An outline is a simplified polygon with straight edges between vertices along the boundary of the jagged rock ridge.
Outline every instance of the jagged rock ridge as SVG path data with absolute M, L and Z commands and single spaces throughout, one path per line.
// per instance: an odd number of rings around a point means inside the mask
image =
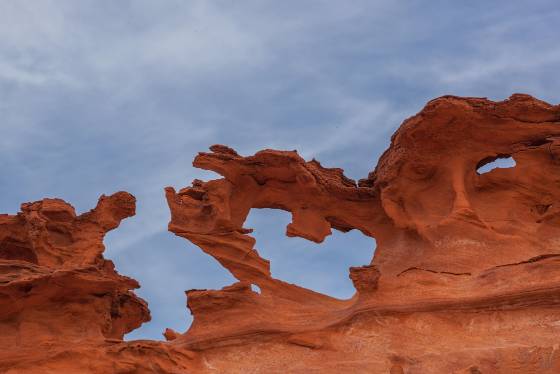
M 122 336 L 150 318 L 145 303 L 131 292 L 138 284 L 118 274 L 102 256 L 102 236 L 134 211 L 134 198 L 124 192 L 102 198 L 96 209 L 77 218 L 70 205 L 55 199 L 24 205 L 18 216 L 0 216 L 0 265 L 7 270 L 0 273 L 0 321 L 7 330 L 2 346 L 20 352 L 0 354 L 0 368 L 8 372 L 45 372 L 63 367 L 92 372 L 325 373 L 555 373 L 560 371 L 560 359 L 556 337 L 560 323 L 560 204 L 560 108 L 519 93 L 504 101 L 446 96 L 430 101 L 423 110 L 403 123 L 376 167 L 366 178 L 356 182 L 344 176 L 342 169 L 327 169 L 315 160 L 306 162 L 294 151 L 265 150 L 245 158 L 226 146 L 216 145 L 195 157 L 194 166 L 219 173 L 224 178 L 205 182 L 196 179 L 189 188 L 165 190 L 171 216 L 168 230 L 194 243 L 231 272 L 238 282 L 219 290 L 187 290 L 187 304 L 195 320 L 186 333 L 165 330 L 166 342 L 143 341 L 121 342 Z M 271 277 L 269 262 L 258 254 L 250 229 L 242 226 L 252 208 L 284 209 L 293 215 L 285 233 L 321 243 L 333 228 L 344 232 L 355 229 L 377 240 L 373 262 L 348 269 L 357 292 L 350 300 L 339 300 Z M 500 157 L 513 157 L 517 166 L 479 174 L 477 168 Z M 107 358 L 98 366 L 86 366 L 94 354 Z M 31 347 L 48 342 L 51 353 L 39 353 Z M 262 292 L 254 292 L 250 285 L 257 285 Z M 81 323 L 69 323 L 72 315 Z M 72 285 L 72 292 L 61 286 Z

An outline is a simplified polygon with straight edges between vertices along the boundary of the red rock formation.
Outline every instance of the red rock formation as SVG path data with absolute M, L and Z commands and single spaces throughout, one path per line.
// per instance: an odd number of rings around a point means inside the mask
M 220 290 L 187 290 L 187 304 L 195 319 L 187 333 L 165 330 L 166 342 L 121 342 L 122 335 L 148 318 L 146 306 L 130 292 L 135 282 L 116 274 L 101 256 L 103 234 L 132 212 L 130 195 L 116 195 L 102 200 L 94 211 L 76 218 L 69 206 L 59 201 L 53 210 L 49 200 L 24 206 L 21 215 L 3 217 L 0 223 L 3 264 L 8 268 L 6 282 L 0 282 L 1 321 L 9 332 L 3 346 L 20 353 L 0 354 L 0 367 L 61 369 L 55 363 L 87 372 L 144 372 L 261 373 L 560 373 L 560 353 L 557 336 L 560 331 L 560 187 L 560 106 L 553 106 L 526 95 L 517 95 L 503 102 L 447 96 L 431 101 L 420 113 L 404 122 L 374 171 L 357 183 L 345 177 L 340 169 L 323 168 L 316 160 L 306 162 L 295 152 L 266 150 L 245 158 L 226 146 L 213 146 L 210 153 L 199 153 L 193 165 L 220 173 L 224 178 L 207 182 L 198 181 L 177 192 L 168 186 L 165 193 L 171 212 L 170 231 L 194 243 L 229 270 L 239 281 Z M 321 243 L 333 228 L 344 232 L 356 229 L 378 241 L 372 263 L 350 268 L 349 275 L 357 291 L 350 300 L 339 300 L 271 277 L 269 262 L 258 254 L 250 230 L 242 226 L 251 208 L 284 209 L 293 215 L 285 233 Z M 512 156 L 517 166 L 478 175 L 477 168 L 497 158 Z M 30 347 L 47 341 L 54 353 L 48 356 Z M 81 323 L 72 324 L 61 310 L 71 310 Z M 103 365 L 85 367 L 96 354 L 103 358 Z M 29 292 L 20 285 L 27 278 L 37 279 Z M 53 275 L 66 271 L 68 278 L 52 283 Z M 97 275 L 80 279 L 85 266 Z M 72 293 L 56 284 L 72 284 Z M 47 321 L 51 329 L 43 329 L 40 321 Z M 260 293 L 252 290 L 251 285 L 258 285 Z
M 102 258 L 104 234 L 117 227 L 121 220 L 135 214 L 135 197 L 125 192 L 121 192 L 108 196 L 102 196 L 94 210 L 78 216 L 71 205 L 59 199 L 45 199 L 32 203 L 22 204 L 20 214 L 0 216 L 0 373 L 153 373 L 160 369 L 173 368 L 176 373 L 187 367 L 168 357 L 170 353 L 190 364 L 188 351 L 162 345 L 158 342 L 141 341 L 128 343 L 122 341 L 124 335 L 151 319 L 146 303 L 130 290 L 140 287 L 135 280 L 120 275 L 115 271 L 113 263 Z

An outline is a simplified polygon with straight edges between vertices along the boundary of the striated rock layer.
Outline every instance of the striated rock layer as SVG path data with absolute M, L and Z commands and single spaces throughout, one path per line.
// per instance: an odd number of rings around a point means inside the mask
M 198 180 L 180 190 L 165 188 L 171 216 L 168 230 L 194 243 L 226 268 L 239 281 L 220 290 L 188 290 L 186 301 L 195 321 L 185 334 L 166 329 L 166 341 L 122 341 L 123 335 L 150 319 L 146 304 L 131 292 L 139 284 L 116 273 L 110 261 L 102 259 L 102 236 L 134 212 L 134 197 L 124 192 L 102 198 L 94 210 L 78 217 L 64 201 L 48 199 L 23 206 L 18 216 L 0 216 L 0 372 L 235 373 L 559 373 L 560 365 L 560 203 L 560 108 L 519 93 L 504 101 L 446 96 L 430 101 L 420 113 L 404 121 L 374 171 L 358 183 L 344 176 L 342 170 L 325 168 L 315 160 L 306 162 L 294 151 L 265 150 L 245 158 L 226 146 L 216 145 L 195 157 L 194 166 L 219 173 L 224 178 L 205 182 Z M 269 262 L 258 254 L 249 228 L 242 227 L 251 208 L 272 208 L 290 211 L 293 218 L 285 233 L 320 243 L 334 229 L 346 232 L 355 228 L 378 242 L 372 261 L 348 269 L 357 293 L 350 300 L 339 300 L 271 277 Z M 516 166 L 480 174 L 476 171 L 486 163 L 512 156 Z

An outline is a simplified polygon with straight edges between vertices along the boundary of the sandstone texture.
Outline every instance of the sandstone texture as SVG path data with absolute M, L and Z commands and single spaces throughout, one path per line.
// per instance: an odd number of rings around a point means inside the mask
M 560 373 L 560 108 L 519 93 L 504 101 L 446 96 L 430 101 L 421 112 L 405 121 L 393 136 L 390 145 L 371 174 L 357 182 L 346 177 L 341 169 L 323 167 L 318 161 L 304 161 L 296 151 L 263 150 L 248 158 L 221 144 L 195 157 L 194 166 L 219 173 L 224 178 L 204 182 L 196 179 L 188 188 L 164 190 L 171 213 L 169 231 L 193 243 L 214 258 L 239 281 L 218 290 L 187 290 L 187 306 L 195 319 L 187 332 L 163 331 L 165 341 L 123 341 L 123 336 L 150 319 L 147 304 L 133 293 L 138 282 L 118 274 L 111 262 L 103 258 L 103 236 L 135 213 L 135 197 L 125 192 L 101 197 L 96 208 L 78 217 L 70 204 L 56 198 L 23 204 L 19 215 L 0 215 L 0 373 L 460 373 Z M 293 215 L 285 233 L 320 243 L 334 230 L 358 230 L 378 243 L 370 264 L 355 264 L 348 273 L 357 291 L 348 301 L 334 298 L 271 277 L 269 261 L 259 255 L 250 229 L 243 226 L 251 208 L 283 209 Z M 478 168 L 499 158 L 513 157 L 517 165 L 479 174 Z

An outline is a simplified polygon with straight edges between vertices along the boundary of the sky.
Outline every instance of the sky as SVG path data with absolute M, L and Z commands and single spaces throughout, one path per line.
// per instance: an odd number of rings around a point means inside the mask
M 560 49 L 558 25 L 560 5 L 559 1 L 342 1 L 212 1 L 0 0 L 0 213 L 16 214 L 21 203 L 53 196 L 67 200 L 81 213 L 94 207 L 100 195 L 125 190 L 137 196 L 137 214 L 105 237 L 105 257 L 114 261 L 120 273 L 137 279 L 142 287 L 136 292 L 148 302 L 153 320 L 127 335 L 127 339 L 159 339 L 166 326 L 184 332 L 191 322 L 184 291 L 190 289 L 218 289 L 236 281 L 216 261 L 185 240 L 167 232 L 169 213 L 163 194 L 164 186 L 185 187 L 194 179 L 215 179 L 217 175 L 191 167 L 193 157 L 213 144 L 226 144 L 246 156 L 266 148 L 298 151 L 305 159 L 317 158 L 325 167 L 342 167 L 349 178 L 358 179 L 366 176 L 390 141 L 390 137 L 403 120 L 417 113 L 430 99 L 447 94 L 502 100 L 519 91 L 554 104 L 560 103 Z M 321 245 L 283 235 L 290 215 L 282 211 L 252 210 L 245 226 L 254 228 L 259 253 L 271 261 L 272 276 L 339 298 L 352 297 L 353 289 L 348 276 L 348 267 L 370 263 L 376 242 L 355 231 L 344 234 L 336 231 Z

